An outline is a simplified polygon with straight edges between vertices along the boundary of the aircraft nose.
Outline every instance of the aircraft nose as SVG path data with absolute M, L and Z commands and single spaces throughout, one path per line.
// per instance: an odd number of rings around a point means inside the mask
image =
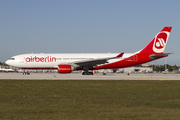
M 9 65 L 9 61 L 8 59 L 5 63 L 5 64 Z

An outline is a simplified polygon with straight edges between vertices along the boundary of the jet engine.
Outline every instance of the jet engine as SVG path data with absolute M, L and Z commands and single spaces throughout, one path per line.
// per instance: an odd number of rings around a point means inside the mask
M 70 73 L 76 69 L 71 65 L 61 64 L 62 65 L 58 65 L 58 72 L 62 74 L 69 73 Z

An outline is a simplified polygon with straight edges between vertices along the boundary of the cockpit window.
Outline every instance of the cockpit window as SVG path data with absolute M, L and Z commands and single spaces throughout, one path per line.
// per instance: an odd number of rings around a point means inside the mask
M 10 60 L 15 60 L 15 58 L 10 58 Z

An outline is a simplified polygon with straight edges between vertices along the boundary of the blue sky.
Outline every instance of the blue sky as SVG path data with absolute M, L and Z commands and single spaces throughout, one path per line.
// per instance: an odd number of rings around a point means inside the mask
M 149 1 L 141 0 L 68 0 L 28 0 L 30 1 L 22 0 L 0 0 L 0 42 L 1 40 L 0 49 L 0 61 L 4 62 L 12 56 L 27 53 L 100 53 L 105 53 L 109 52 L 114 53 L 126 52 L 131 53 L 138 51 L 147 45 L 158 32 L 165 26 L 173 26 L 165 51 L 174 53 L 167 58 L 167 63 L 173 65 L 180 65 L 180 59 L 179 48 L 180 42 L 179 38 L 180 30 L 180 0 L 153 0 Z M 164 64 L 165 59 L 155 61 L 158 64 Z

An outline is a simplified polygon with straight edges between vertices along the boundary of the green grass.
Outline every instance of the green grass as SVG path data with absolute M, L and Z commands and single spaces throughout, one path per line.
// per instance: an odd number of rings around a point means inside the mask
M 8 120 L 12 119 L 15 120 L 19 119 L 26 120 L 47 120 L 51 119 L 58 120 L 66 120 L 70 119 L 77 120 L 116 120 L 123 119 L 152 120 L 157 119 L 159 120 L 180 119 L 180 81 L 146 81 L 148 80 L 131 81 L 127 80 L 115 81 L 116 80 L 108 81 L 99 80 L 97 81 L 85 80 L 87 81 L 70 80 L 59 81 L 53 80 L 11 80 L 0 80 L 0 120 Z

